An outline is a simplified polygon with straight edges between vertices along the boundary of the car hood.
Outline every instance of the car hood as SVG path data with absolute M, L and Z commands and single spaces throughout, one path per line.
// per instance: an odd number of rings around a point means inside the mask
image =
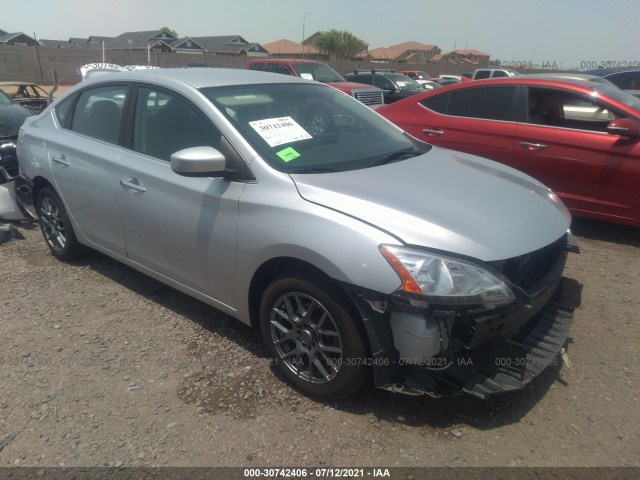
M 17 137 L 20 128 L 25 119 L 31 115 L 29 111 L 18 105 L 12 104 L 14 105 L 4 105 L 0 106 L 0 138 L 10 138 Z
M 522 255 L 546 246 L 561 237 L 570 226 L 571 215 L 558 198 L 546 187 L 527 175 L 495 162 L 471 155 L 433 147 L 427 154 L 382 166 L 345 172 L 314 174 L 291 174 L 301 196 L 306 200 L 346 214 L 388 232 L 406 244 L 426 247 L 469 256 L 485 261 L 499 260 Z

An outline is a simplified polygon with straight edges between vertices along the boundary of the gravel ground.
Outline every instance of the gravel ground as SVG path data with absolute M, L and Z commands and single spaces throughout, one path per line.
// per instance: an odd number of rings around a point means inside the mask
M 0 245 L 0 442 L 18 433 L 0 452 L 0 466 L 387 466 L 640 466 L 640 294 L 640 230 L 596 222 L 576 221 L 574 226 L 583 254 L 571 255 L 566 274 L 584 284 L 581 307 L 577 310 L 568 350 L 572 365 L 552 367 L 524 391 L 486 401 L 465 396 L 442 400 L 406 397 L 368 388 L 343 404 L 321 403 L 297 393 L 282 382 L 270 366 L 257 333 L 233 319 L 100 254 L 70 264 L 51 258 L 36 225 L 18 225 L 21 238 Z

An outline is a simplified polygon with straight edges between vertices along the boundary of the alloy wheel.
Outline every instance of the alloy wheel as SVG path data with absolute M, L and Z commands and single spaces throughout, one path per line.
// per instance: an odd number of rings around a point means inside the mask
M 66 233 L 63 219 L 60 208 L 53 199 L 47 196 L 41 201 L 39 215 L 43 233 L 47 242 L 54 250 L 59 251 L 63 250 L 66 245 Z
M 279 358 L 288 368 L 291 372 L 301 379 L 314 384 L 322 384 L 327 383 L 334 379 L 341 369 L 343 358 L 343 342 L 335 321 L 326 308 L 316 299 L 306 294 L 291 292 L 280 296 L 271 308 L 270 323 L 271 338 Z

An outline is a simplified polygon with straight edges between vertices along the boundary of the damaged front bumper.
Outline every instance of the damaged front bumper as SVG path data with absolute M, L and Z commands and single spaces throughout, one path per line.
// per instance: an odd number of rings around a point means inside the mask
M 568 252 L 579 252 L 573 237 L 568 233 L 559 245 L 557 254 L 549 264 L 549 268 L 524 290 L 514 285 L 519 300 L 512 306 L 491 311 L 450 309 L 443 305 L 418 308 L 393 295 L 385 297 L 355 289 L 348 291 L 362 315 L 371 348 L 371 363 L 376 387 L 390 391 L 412 395 L 426 395 L 441 397 L 465 392 L 484 399 L 494 395 L 522 389 L 547 367 L 559 364 L 558 355 L 567 341 L 573 317 L 573 311 L 580 303 L 580 285 L 573 280 L 561 277 Z M 539 261 L 539 257 L 526 260 Z M 548 256 L 549 251 L 540 253 Z

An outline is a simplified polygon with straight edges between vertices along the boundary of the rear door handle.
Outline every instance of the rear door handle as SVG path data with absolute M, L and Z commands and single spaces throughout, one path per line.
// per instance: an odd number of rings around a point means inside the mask
M 439 136 L 443 135 L 444 131 L 435 129 L 431 129 L 427 128 L 422 130 L 426 135 L 432 137 Z
M 52 161 L 62 166 L 66 167 L 70 166 L 70 162 L 67 161 L 65 155 L 63 154 L 59 154 L 61 155 L 56 155 L 52 156 Z
M 541 150 L 545 149 L 548 145 L 538 143 L 522 141 L 521 140 L 520 144 L 524 149 L 533 151 L 536 150 Z
M 146 188 L 142 187 L 139 183 L 138 179 L 131 177 L 133 178 L 123 179 L 120 180 L 120 184 L 124 187 L 134 192 L 138 193 L 142 193 L 146 192 Z

